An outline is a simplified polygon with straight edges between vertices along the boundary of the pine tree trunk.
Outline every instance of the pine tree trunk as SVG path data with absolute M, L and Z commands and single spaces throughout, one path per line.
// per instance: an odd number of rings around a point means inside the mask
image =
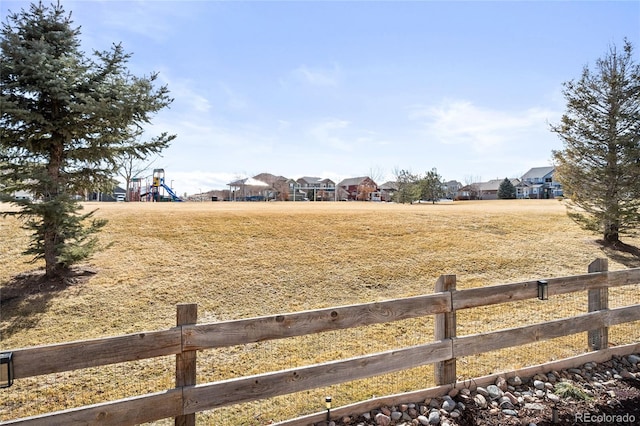
M 55 278 L 60 276 L 62 271 L 61 265 L 58 261 L 56 244 L 57 246 L 57 231 L 50 218 L 45 217 L 43 223 L 45 227 L 44 238 L 44 247 L 45 273 L 47 278 Z
M 54 135 L 50 148 L 47 170 L 49 181 L 49 185 L 48 192 L 45 196 L 45 200 L 51 204 L 51 208 L 43 214 L 44 242 L 44 249 L 45 269 L 47 278 L 55 278 L 60 276 L 64 270 L 64 266 L 58 260 L 61 244 L 65 241 L 59 241 L 63 238 L 59 224 L 61 219 L 60 216 L 66 214 L 60 212 L 54 207 L 53 203 L 57 203 L 60 192 L 60 177 L 64 153 L 64 140 L 62 135 Z
M 604 235 L 604 241 L 609 244 L 614 244 L 619 243 L 619 227 L 617 223 L 609 223 L 605 224 Z

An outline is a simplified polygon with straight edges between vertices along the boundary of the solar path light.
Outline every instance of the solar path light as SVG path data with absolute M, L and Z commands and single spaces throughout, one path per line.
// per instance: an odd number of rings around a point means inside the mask
M 327 422 L 330 422 L 330 416 L 331 404 L 332 400 L 331 396 L 327 396 L 326 398 L 325 396 L 325 400 L 327 412 Z

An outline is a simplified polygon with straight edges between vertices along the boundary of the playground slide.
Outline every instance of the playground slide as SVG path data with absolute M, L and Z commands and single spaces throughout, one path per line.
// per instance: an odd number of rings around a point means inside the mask
M 171 188 L 164 183 L 161 183 L 161 185 L 168 193 L 171 196 L 173 201 L 182 201 L 182 199 L 175 194 L 171 189 Z

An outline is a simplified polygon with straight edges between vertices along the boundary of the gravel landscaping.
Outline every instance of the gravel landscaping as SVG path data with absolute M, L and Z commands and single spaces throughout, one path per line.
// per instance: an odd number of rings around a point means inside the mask
M 595 424 L 623 426 L 640 425 L 640 354 L 616 357 L 604 363 L 587 363 L 578 368 L 550 372 L 527 378 L 513 377 L 506 379 L 500 376 L 493 385 L 473 389 L 455 389 L 442 397 L 390 407 L 384 407 L 354 416 L 346 416 L 339 420 L 330 422 L 328 426 L 417 426 L 421 425 L 462 426 L 472 425 L 479 426 L 525 425 L 530 426 Z M 327 421 L 315 425 L 326 426 Z

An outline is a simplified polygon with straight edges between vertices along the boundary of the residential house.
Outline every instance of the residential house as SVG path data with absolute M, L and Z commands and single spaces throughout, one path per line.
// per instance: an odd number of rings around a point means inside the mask
M 298 190 L 305 192 L 308 199 L 314 201 L 336 201 L 336 183 L 329 179 L 316 177 L 310 177 L 306 176 L 298 179 L 296 181 L 298 185 Z
M 394 181 L 388 181 L 383 184 L 378 188 L 380 195 L 381 201 L 388 202 L 393 201 L 395 194 L 398 190 L 398 183 Z
M 450 180 L 452 181 L 445 182 L 444 185 L 445 194 L 445 198 L 451 199 L 455 199 L 458 194 L 458 192 L 462 189 L 463 185 L 459 182 L 455 180 Z
M 119 186 L 115 186 L 111 193 L 105 192 L 96 192 L 88 193 L 87 201 L 95 201 L 112 202 L 126 199 L 126 195 L 127 191 Z
M 295 181 L 283 176 L 278 176 L 268 173 L 262 173 L 252 177 L 255 179 L 269 184 L 272 190 L 268 194 L 268 199 L 272 200 L 285 201 L 291 199 L 291 190 L 295 185 Z
M 494 179 L 489 181 L 474 183 L 463 187 L 458 191 L 458 195 L 454 199 L 461 200 L 493 200 L 498 199 L 498 190 L 504 179 Z M 510 179 L 510 182 L 517 188 L 520 183 L 520 179 Z
M 559 197 L 563 195 L 562 187 L 560 183 L 554 180 L 555 167 L 551 166 L 546 167 L 539 167 L 533 168 L 523 175 L 521 179 L 521 184 L 516 186 L 517 194 L 517 198 L 528 198 L 545 199 Z
M 381 201 L 382 197 L 376 183 L 370 177 L 357 177 L 355 178 L 350 178 L 342 180 L 338 185 L 339 196 L 341 200 L 377 201 Z

